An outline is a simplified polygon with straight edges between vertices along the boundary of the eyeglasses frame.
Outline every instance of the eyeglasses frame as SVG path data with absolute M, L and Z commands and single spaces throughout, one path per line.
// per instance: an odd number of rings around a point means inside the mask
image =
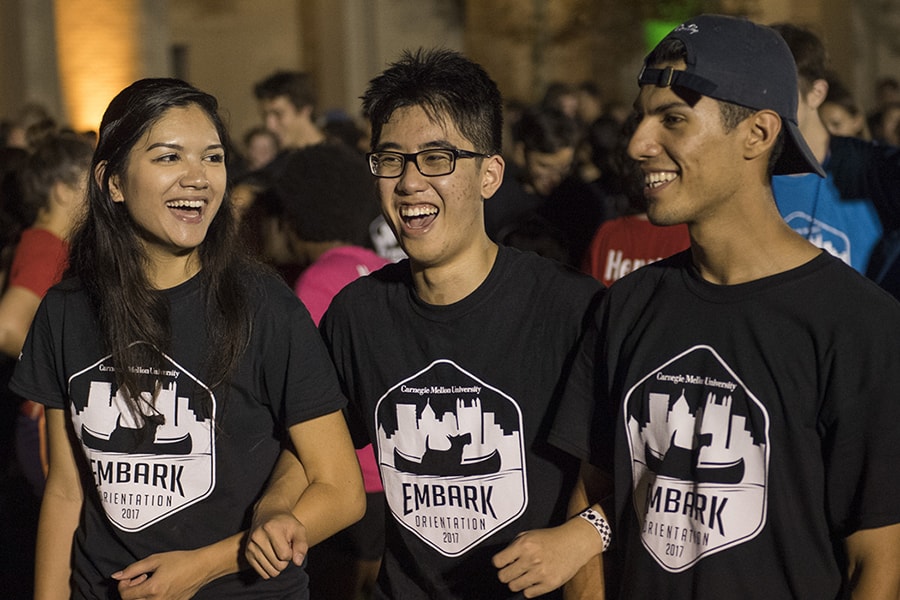
M 408 163 L 412 162 L 421 175 L 427 177 L 440 177 L 452 174 L 455 170 L 457 161 L 461 158 L 490 158 L 493 154 L 487 154 L 455 148 L 445 148 L 438 147 L 434 148 L 429 148 L 413 153 L 404 153 L 391 150 L 385 150 L 370 152 L 365 155 L 369 168 L 371 174 L 377 178 L 390 179 L 401 177 L 405 171 Z M 432 175 L 424 173 L 418 163 L 417 158 L 419 155 L 434 151 L 443 151 L 451 153 L 454 157 L 452 167 L 449 172 L 436 175 Z M 374 165 L 372 163 L 372 158 L 376 155 L 386 153 L 402 157 L 403 161 L 399 171 L 396 175 L 379 175 L 375 173 Z

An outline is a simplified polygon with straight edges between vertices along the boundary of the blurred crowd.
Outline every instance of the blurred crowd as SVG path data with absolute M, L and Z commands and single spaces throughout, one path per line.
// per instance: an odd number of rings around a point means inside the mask
M 595 277 L 607 286 L 633 270 L 687 248 L 690 243 L 686 226 L 656 227 L 647 220 L 642 192 L 643 179 L 624 152 L 634 125 L 629 106 L 618 103 L 593 81 L 575 83 L 553 82 L 537 103 L 506 101 L 503 182 L 497 194 L 485 203 L 485 229 L 494 241 L 552 258 Z M 234 149 L 228 155 L 228 175 L 244 242 L 300 295 L 317 321 L 337 289 L 319 289 L 304 278 L 336 252 L 361 252 L 373 269 L 405 257 L 380 212 L 365 155 L 369 148 L 368 124 L 341 110 L 319 111 L 311 78 L 303 72 L 278 72 L 258 82 L 252 90 L 259 104 L 261 123 L 245 132 L 232 132 Z M 0 516 L 5 524 L 0 542 L 4 598 L 29 597 L 34 557 L 33 537 L 46 462 L 41 407 L 5 391 L 8 379 L 42 295 L 64 272 L 66 237 L 79 218 L 94 138 L 93 132 L 75 132 L 55 120 L 40 104 L 29 104 L 0 122 L 0 344 L 3 399 L 0 409 Z M 378 473 L 370 452 L 359 452 L 370 503 L 366 519 L 313 550 L 309 556 L 313 598 L 364 598 L 372 587 L 384 541 Z M 883 146 L 900 146 L 900 82 L 891 76 L 874 81 L 876 103 L 866 110 L 835 74 L 828 72 L 818 115 L 831 136 L 858 138 Z M 33 283 L 35 269 L 45 273 L 47 283 Z M 23 246 L 38 248 L 25 258 Z M 317 578 L 316 571 L 339 575 Z

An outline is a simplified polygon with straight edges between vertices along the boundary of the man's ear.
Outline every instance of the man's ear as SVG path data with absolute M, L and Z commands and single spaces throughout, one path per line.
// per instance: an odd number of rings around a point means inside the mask
M 829 88 L 828 83 L 825 79 L 818 79 L 813 81 L 810 90 L 805 95 L 805 99 L 807 103 L 812 109 L 817 110 L 825 100 L 827 96 Z
M 303 106 L 299 108 L 297 112 L 302 116 L 311 121 L 313 121 L 313 113 L 314 109 L 313 105 L 309 104 Z
M 783 126 L 781 118 L 777 113 L 771 110 L 761 110 L 748 118 L 748 129 L 744 156 L 748 159 L 755 159 L 768 154 L 773 147 Z
M 109 179 L 109 194 L 113 202 L 124 202 L 124 195 L 118 175 L 112 175 Z M 95 167 L 94 174 L 95 181 L 100 189 L 104 188 L 103 180 L 107 163 L 106 161 L 102 161 Z
M 487 199 L 493 196 L 502 183 L 505 169 L 505 161 L 498 153 L 487 158 L 483 159 L 482 172 L 481 195 L 482 199 Z

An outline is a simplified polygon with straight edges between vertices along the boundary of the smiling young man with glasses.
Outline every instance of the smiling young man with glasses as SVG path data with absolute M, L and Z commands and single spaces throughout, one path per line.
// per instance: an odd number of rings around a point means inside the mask
M 352 408 L 351 415 L 356 443 L 374 443 L 387 499 L 386 550 L 374 597 L 411 599 L 490 598 L 536 597 L 559 587 L 571 573 L 560 574 L 553 567 L 561 556 L 599 552 L 603 540 L 591 522 L 577 517 L 567 521 L 566 502 L 579 466 L 547 445 L 543 440 L 587 315 L 601 288 L 595 281 L 535 255 L 495 245 L 484 231 L 484 205 L 501 184 L 505 162 L 500 155 L 502 122 L 501 98 L 496 86 L 481 67 L 456 52 L 439 50 L 408 53 L 370 83 L 362 104 L 372 123 L 372 152 L 367 156 L 384 215 L 409 258 L 349 284 L 333 301 L 320 326 Z

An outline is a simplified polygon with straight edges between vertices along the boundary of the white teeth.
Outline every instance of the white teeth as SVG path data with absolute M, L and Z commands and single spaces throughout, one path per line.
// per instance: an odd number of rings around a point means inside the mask
M 645 185 L 652 188 L 658 187 L 666 183 L 673 181 L 677 176 L 677 174 L 670 172 L 653 172 L 645 174 L 644 181 Z
M 400 206 L 400 213 L 401 217 L 407 218 L 420 217 L 432 215 L 438 212 L 437 208 L 433 206 L 424 206 L 419 205 L 415 206 Z
M 202 208 L 203 204 L 203 200 L 174 200 L 166 203 L 167 207 L 171 208 L 182 209 L 198 209 Z

